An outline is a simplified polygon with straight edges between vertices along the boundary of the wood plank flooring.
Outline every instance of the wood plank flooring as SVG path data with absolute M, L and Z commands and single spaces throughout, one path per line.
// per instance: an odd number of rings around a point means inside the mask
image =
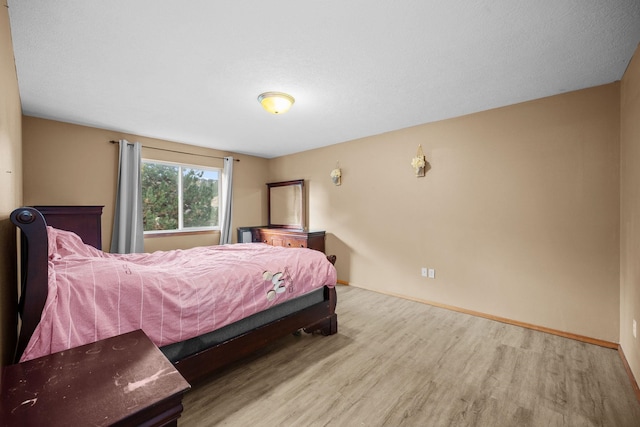
M 560 337 L 347 286 L 338 286 L 338 334 L 328 337 L 304 335 L 286 337 L 258 354 L 195 386 L 185 397 L 180 426 L 517 426 L 640 426 L 640 407 L 617 351 Z

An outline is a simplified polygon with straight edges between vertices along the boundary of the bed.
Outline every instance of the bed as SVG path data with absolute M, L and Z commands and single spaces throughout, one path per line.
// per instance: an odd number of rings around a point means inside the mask
M 263 253 L 271 267 L 252 266 L 261 270 L 261 278 L 254 279 L 254 287 L 259 287 L 252 298 L 261 301 L 257 313 L 243 315 L 235 314 L 241 309 L 230 307 L 230 313 L 218 317 L 233 320 L 218 322 L 220 326 L 210 331 L 203 327 L 199 330 L 189 329 L 187 319 L 183 333 L 182 321 L 164 321 L 161 330 L 168 336 L 172 326 L 181 323 L 179 339 L 155 340 L 156 344 L 189 382 L 194 383 L 235 361 L 286 335 L 300 331 L 330 335 L 337 333 L 334 256 L 325 257 L 322 253 L 308 249 L 274 248 L 264 244 L 249 243 L 197 249 L 201 252 L 224 251 L 227 258 L 251 259 L 253 264 L 258 264 L 258 255 L 241 253 L 243 246 L 248 250 L 273 251 Z M 126 255 L 106 254 L 85 244 L 74 234 L 47 226 L 45 218 L 36 208 L 24 207 L 11 212 L 11 220 L 21 231 L 21 296 L 18 308 L 22 322 L 16 352 L 16 362 L 24 358 L 25 354 L 37 357 L 38 353 L 29 351 L 40 338 L 43 329 L 48 330 L 61 321 L 48 319 L 51 305 L 48 301 L 52 259 L 60 259 L 70 251 L 75 251 L 65 262 L 72 267 L 56 270 L 54 275 L 70 280 L 74 277 L 72 260 L 87 252 L 92 258 L 90 263 L 97 272 L 100 266 L 115 257 L 117 262 L 133 263 Z M 300 261 L 275 261 L 281 256 L 290 257 L 294 255 L 321 257 L 320 270 L 328 276 L 320 278 L 321 273 L 313 273 L 312 278 L 299 279 L 312 270 Z M 151 304 L 147 301 L 161 301 L 162 307 L 172 301 L 170 293 L 162 294 L 163 285 L 157 285 L 161 293 L 154 299 L 149 296 L 153 286 L 145 288 L 146 308 Z M 215 273 L 227 282 L 208 288 L 232 286 L 238 266 L 225 273 Z M 174 257 L 184 256 L 186 251 L 163 252 L 163 265 L 168 266 Z M 179 273 L 169 266 L 163 274 L 184 277 L 187 281 L 187 273 Z M 93 290 L 93 301 L 106 301 L 110 298 Z M 190 253 L 187 258 L 180 258 L 177 263 L 191 263 L 196 256 Z M 68 308 L 68 316 L 75 316 L 83 309 Z M 123 329 L 113 330 L 113 334 L 128 332 L 126 323 Z M 113 274 L 109 278 L 94 280 L 94 284 L 112 280 Z M 96 339 L 106 338 L 103 331 L 96 334 Z M 167 310 L 150 318 L 164 317 Z M 302 293 L 288 295 L 294 288 Z M 107 285 L 106 293 L 116 285 Z M 52 351 L 60 351 L 59 347 L 52 347 Z M 272 265 L 285 265 L 284 269 Z M 312 286 L 306 282 L 319 282 Z M 74 317 L 74 334 L 77 321 Z M 92 314 L 97 317 L 97 307 Z M 195 310 L 193 303 L 188 310 Z M 198 325 L 202 322 L 198 313 Z

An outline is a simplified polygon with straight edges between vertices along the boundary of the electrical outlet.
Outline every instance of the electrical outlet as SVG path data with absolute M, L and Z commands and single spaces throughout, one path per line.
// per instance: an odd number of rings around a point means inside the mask
M 435 269 L 428 269 L 428 277 L 432 279 L 436 278 L 435 277 Z
M 425 268 L 424 266 L 421 270 L 421 274 L 423 277 L 427 277 L 428 274 L 426 266 Z
M 637 324 L 635 319 L 633 319 L 632 327 L 633 337 L 636 338 L 637 338 Z

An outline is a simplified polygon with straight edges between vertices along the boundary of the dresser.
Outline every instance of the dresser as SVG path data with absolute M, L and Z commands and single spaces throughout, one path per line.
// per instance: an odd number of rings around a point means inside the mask
M 79 235 L 85 243 L 101 250 L 102 249 L 101 228 L 101 218 L 103 206 L 34 206 L 44 217 L 47 224 L 55 228 L 73 232 Z
M 238 242 L 248 242 L 247 236 L 251 238 L 250 242 L 262 242 L 274 246 L 306 248 L 317 250 L 324 253 L 325 251 L 325 231 L 315 230 L 317 231 L 309 231 L 283 228 L 265 227 L 242 227 L 238 228 Z

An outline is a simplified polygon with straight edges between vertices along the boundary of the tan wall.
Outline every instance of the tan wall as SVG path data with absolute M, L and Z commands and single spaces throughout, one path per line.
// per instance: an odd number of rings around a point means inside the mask
M 640 119 L 640 48 L 638 48 L 621 82 L 621 217 L 620 312 L 620 343 L 623 350 L 636 379 L 640 379 L 640 336 L 634 338 L 632 332 L 632 323 L 634 319 L 640 324 L 640 243 Z
M 270 180 L 307 178 L 310 228 L 327 229 L 327 252 L 337 254 L 338 278 L 356 286 L 427 300 L 617 343 L 619 326 L 619 87 L 616 83 L 370 137 L 271 160 Z M 421 143 L 431 168 L 423 178 L 416 178 L 410 163 Z M 334 186 L 328 176 L 338 160 L 343 172 L 342 186 Z M 436 279 L 427 279 L 420 276 L 421 266 L 436 269 Z
M 201 156 L 188 155 L 143 148 L 143 157 L 158 160 L 183 162 L 195 165 L 222 167 L 222 160 L 202 156 L 225 156 L 231 153 L 89 127 L 24 116 L 23 120 L 24 158 L 24 204 L 29 205 L 104 205 L 102 220 L 103 248 L 107 251 L 110 247 L 117 180 L 118 144 L 109 144 L 110 140 L 126 139 L 131 142 L 138 141 L 145 146 L 195 153 Z M 266 205 L 266 190 L 267 160 L 246 155 L 233 155 L 241 161 L 234 164 L 234 208 L 232 222 L 233 227 L 263 223 L 267 215 L 255 207 Z M 172 237 L 161 237 L 145 238 L 145 252 L 215 244 L 219 243 L 219 232 L 213 233 Z
M 21 108 L 6 0 L 2 1 L 0 9 L 0 365 L 4 366 L 12 361 L 16 338 L 17 316 L 16 312 L 17 292 L 16 259 L 16 231 L 9 219 L 10 213 L 22 204 Z

